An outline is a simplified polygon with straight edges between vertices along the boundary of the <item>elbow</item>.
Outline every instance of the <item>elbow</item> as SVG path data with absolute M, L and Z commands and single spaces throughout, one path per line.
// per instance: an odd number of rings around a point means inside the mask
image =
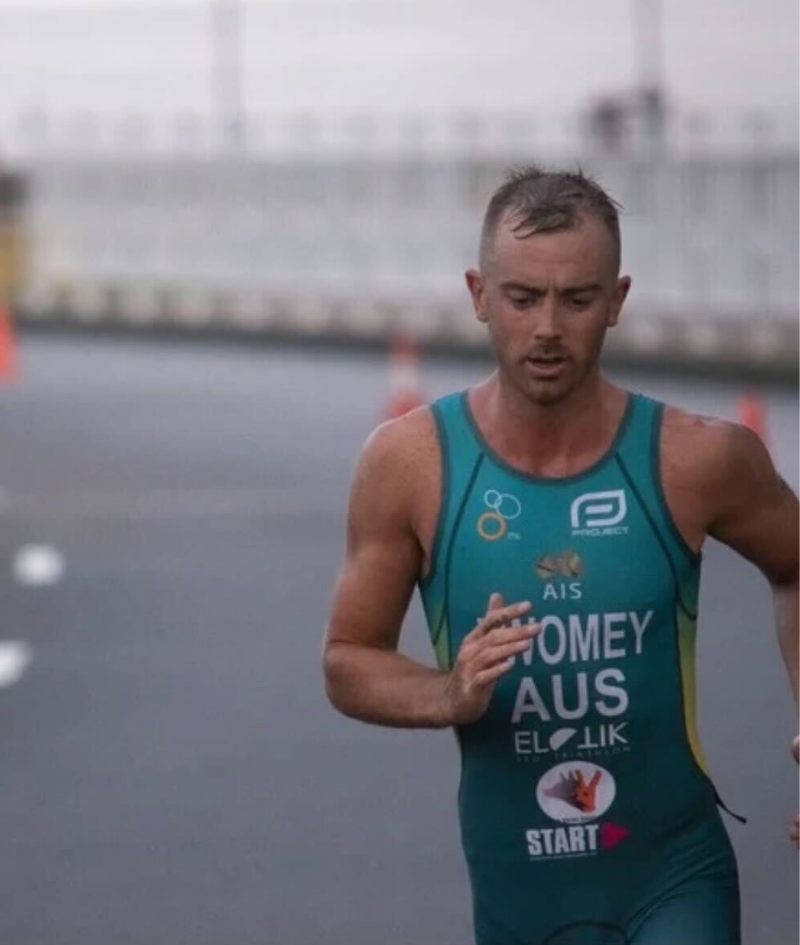
M 323 650 L 322 665 L 326 695 L 331 705 L 339 712 L 348 716 L 352 716 L 352 711 L 348 697 L 351 687 L 349 679 L 347 645 L 340 642 L 327 642 Z
M 800 577 L 797 565 L 795 564 L 781 570 L 774 570 L 766 575 L 775 593 L 784 594 L 787 592 L 792 592 L 797 593 L 800 582 Z

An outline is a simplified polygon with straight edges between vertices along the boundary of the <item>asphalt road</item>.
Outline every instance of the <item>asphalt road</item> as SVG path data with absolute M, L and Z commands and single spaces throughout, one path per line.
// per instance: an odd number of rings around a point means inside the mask
M 472 940 L 468 888 L 458 843 L 455 802 L 458 768 L 455 741 L 449 732 L 406 732 L 366 727 L 335 715 L 324 699 L 319 662 L 321 636 L 343 541 L 343 509 L 354 456 L 385 405 L 387 377 L 383 360 L 373 356 L 37 338 L 24 342 L 21 379 L 0 389 L 0 553 L 1 638 L 29 646 L 30 663 L 17 681 L 0 687 L 0 943 L 12 945 L 463 945 Z M 726 821 L 739 855 L 747 945 L 782 945 L 796 939 L 798 871 L 786 834 L 797 796 L 796 770 L 788 755 L 794 715 L 774 637 L 768 586 L 752 567 L 713 543 L 707 550 L 701 605 L 699 660 L 701 733 L 721 794 L 749 823 Z M 729 385 L 625 376 L 631 386 L 695 409 L 732 417 L 738 390 Z M 795 390 L 765 390 L 775 456 L 787 479 L 797 485 L 798 408 Z M 62 580 L 41 586 L 20 583 L 11 569 L 21 549 L 32 545 L 56 548 L 66 566 Z M 476 365 L 426 364 L 423 376 L 429 397 L 465 385 L 480 374 Z M 404 635 L 406 651 L 431 660 L 420 608 L 415 600 Z

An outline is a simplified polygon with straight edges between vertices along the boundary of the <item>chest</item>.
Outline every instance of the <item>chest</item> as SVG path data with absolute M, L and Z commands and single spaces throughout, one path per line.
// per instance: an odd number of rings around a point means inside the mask
M 631 501 L 630 485 L 619 475 L 608 476 L 601 482 L 584 482 L 572 488 L 543 484 L 533 487 L 522 479 L 508 477 L 501 469 L 498 476 L 484 470 L 466 513 L 466 520 L 472 522 L 474 532 L 482 541 L 486 564 L 502 562 L 512 549 L 517 554 L 538 555 L 536 572 L 543 580 L 549 570 L 554 580 L 577 577 L 571 572 L 578 561 L 559 559 L 558 546 L 565 551 L 579 545 L 594 558 L 598 552 L 603 560 L 610 551 L 616 559 L 614 569 L 621 576 L 634 565 L 631 555 L 640 550 L 643 542 L 653 538 L 653 522 L 648 520 L 649 538 L 642 529 L 642 507 Z M 662 445 L 659 452 L 661 512 L 668 517 L 681 540 L 696 553 L 705 539 L 705 524 L 701 499 L 680 474 L 675 457 Z M 419 466 L 419 479 L 415 486 L 414 528 L 422 550 L 423 576 L 430 570 L 443 498 L 447 500 L 447 478 L 438 450 L 433 442 Z M 621 514 L 621 520 L 614 525 L 596 525 L 598 519 L 613 517 Z M 604 506 L 608 510 L 600 514 L 597 506 Z M 597 493 L 613 493 L 597 499 Z M 572 593 L 559 587 L 557 593 Z M 603 528 L 602 535 L 593 529 Z
M 557 485 L 533 483 L 510 477 L 488 463 L 479 473 L 463 500 L 458 519 L 453 522 L 445 563 L 454 626 L 470 628 L 485 611 L 487 598 L 494 591 L 500 592 L 507 603 L 531 600 L 535 617 L 567 622 L 574 617 L 599 621 L 601 643 L 612 650 L 636 644 L 636 629 L 647 612 L 671 609 L 682 577 L 665 544 L 657 510 L 645 484 L 629 481 L 622 472 L 611 467 L 604 475 Z

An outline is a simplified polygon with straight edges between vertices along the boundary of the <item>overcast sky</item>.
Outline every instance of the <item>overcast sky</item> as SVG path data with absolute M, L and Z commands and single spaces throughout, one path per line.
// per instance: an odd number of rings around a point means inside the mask
M 578 108 L 595 96 L 630 88 L 637 72 L 631 13 L 635 0 L 249 0 L 245 7 L 243 47 L 248 105 L 254 109 L 340 110 L 345 109 L 520 109 L 553 112 Z M 177 109 L 213 110 L 214 66 L 209 0 L 0 0 L 0 112 L 7 116 L 33 106 L 52 113 L 74 110 L 171 112 Z M 796 110 L 798 99 L 798 14 L 795 0 L 662 0 L 663 73 L 669 95 L 682 106 L 719 110 L 755 107 Z

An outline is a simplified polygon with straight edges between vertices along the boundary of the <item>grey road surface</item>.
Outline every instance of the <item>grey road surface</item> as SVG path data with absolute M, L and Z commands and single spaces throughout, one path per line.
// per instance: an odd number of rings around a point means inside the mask
M 367 727 L 337 716 L 325 703 L 319 663 L 320 641 L 343 540 L 343 513 L 349 475 L 360 444 L 381 416 L 387 393 L 386 365 L 378 356 L 41 339 L 25 342 L 21 380 L 0 390 L 0 552 L 1 639 L 28 643 L 33 660 L 17 683 L 0 688 L 0 944 L 5 945 L 468 945 L 471 929 L 467 880 L 458 844 L 455 801 L 458 765 L 455 741 L 449 732 L 405 732 Z M 796 799 L 796 770 L 787 750 L 794 729 L 792 705 L 774 638 L 768 586 L 752 567 L 713 543 L 706 552 L 699 651 L 701 733 L 720 792 L 731 807 L 750 818 L 746 826 L 726 820 L 741 862 L 746 945 L 785 945 L 797 935 L 797 859 L 786 838 Z M 626 376 L 629 385 L 695 409 L 732 417 L 739 390 L 729 385 Z M 794 390 L 765 390 L 775 456 L 788 480 L 797 484 L 797 402 Z M 23 586 L 12 578 L 12 562 L 21 547 L 51 545 L 65 558 L 64 578 L 51 586 Z M 477 365 L 430 364 L 423 371 L 428 396 L 466 385 L 481 374 Z M 403 637 L 406 651 L 430 661 L 421 611 L 415 600 Z

